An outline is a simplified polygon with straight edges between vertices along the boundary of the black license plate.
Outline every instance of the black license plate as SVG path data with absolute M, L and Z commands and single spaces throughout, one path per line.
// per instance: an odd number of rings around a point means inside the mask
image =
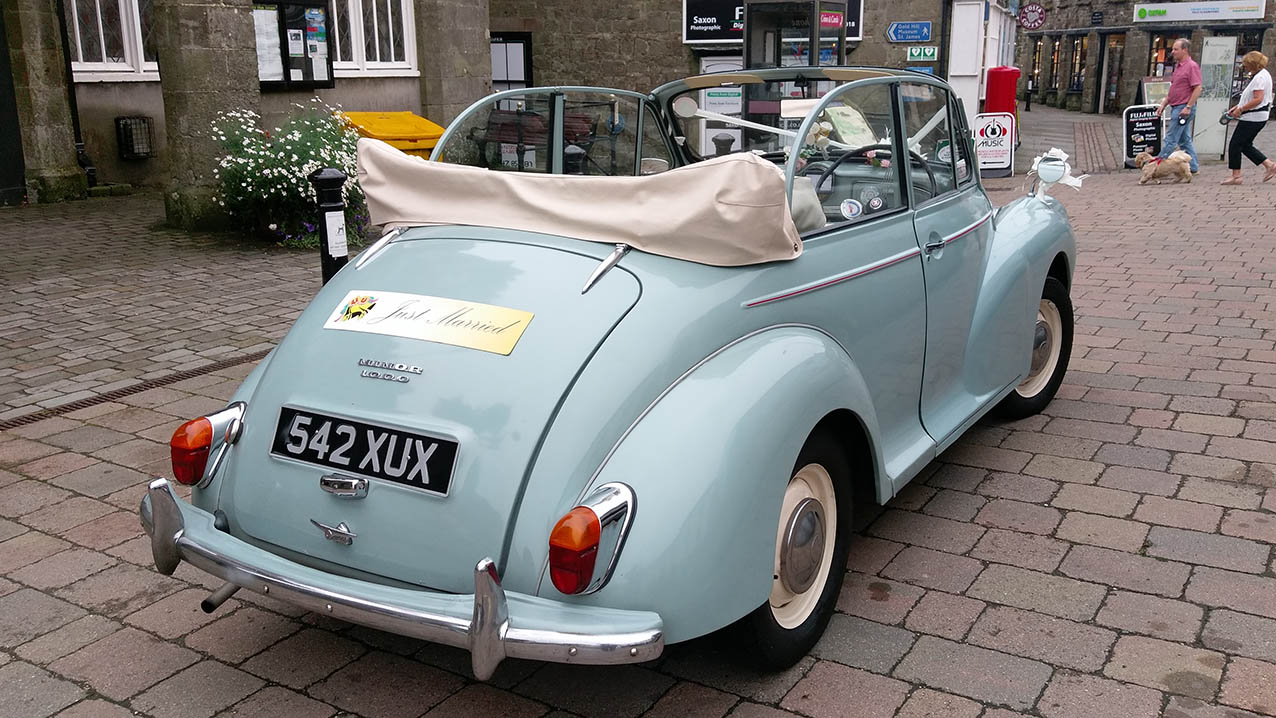
M 270 453 L 348 473 L 375 478 L 445 495 L 448 491 L 459 445 L 454 441 L 306 411 L 283 406 Z

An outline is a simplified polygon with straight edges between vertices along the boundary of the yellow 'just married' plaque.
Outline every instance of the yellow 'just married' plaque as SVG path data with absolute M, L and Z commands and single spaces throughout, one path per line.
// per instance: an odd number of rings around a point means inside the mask
M 324 329 L 335 329 L 404 337 L 470 348 L 509 356 L 534 315 L 529 312 L 474 302 L 422 295 L 364 290 L 356 290 L 348 293 L 324 325 Z

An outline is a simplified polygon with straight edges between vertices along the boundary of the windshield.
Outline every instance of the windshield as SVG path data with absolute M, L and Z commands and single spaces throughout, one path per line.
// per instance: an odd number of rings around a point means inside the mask
M 672 97 L 671 106 L 678 133 L 686 138 L 686 146 L 696 158 L 705 158 L 741 151 L 756 151 L 782 155 L 784 150 L 794 144 L 794 136 L 804 117 L 820 99 L 840 83 L 830 80 L 799 77 L 789 80 L 741 84 L 727 83 L 718 86 L 684 91 Z

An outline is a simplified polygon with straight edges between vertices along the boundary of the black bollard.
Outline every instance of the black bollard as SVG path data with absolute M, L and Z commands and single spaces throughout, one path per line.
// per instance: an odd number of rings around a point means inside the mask
M 342 171 L 334 168 L 322 168 L 310 174 L 308 178 L 315 188 L 319 213 L 317 225 L 320 232 L 322 280 L 325 285 L 348 261 L 348 253 L 345 220 L 345 206 L 342 189 L 347 177 Z
M 1025 111 L 1031 111 L 1031 105 L 1033 89 L 1033 81 L 1030 79 L 1027 83 L 1027 88 L 1025 96 L 1025 105 L 1026 103 Z

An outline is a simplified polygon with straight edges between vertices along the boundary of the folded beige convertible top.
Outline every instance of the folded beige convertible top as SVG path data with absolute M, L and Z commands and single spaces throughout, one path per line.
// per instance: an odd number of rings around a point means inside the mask
M 801 254 L 801 240 L 787 205 L 783 176 L 776 166 L 750 153 L 731 154 L 653 175 L 630 177 L 562 175 L 501 171 L 429 161 L 405 154 L 381 141 L 364 138 L 358 142 L 359 177 L 373 223 L 391 227 L 431 224 L 450 224 L 519 229 L 609 244 L 623 243 L 641 251 L 716 266 L 740 266 L 795 258 Z

